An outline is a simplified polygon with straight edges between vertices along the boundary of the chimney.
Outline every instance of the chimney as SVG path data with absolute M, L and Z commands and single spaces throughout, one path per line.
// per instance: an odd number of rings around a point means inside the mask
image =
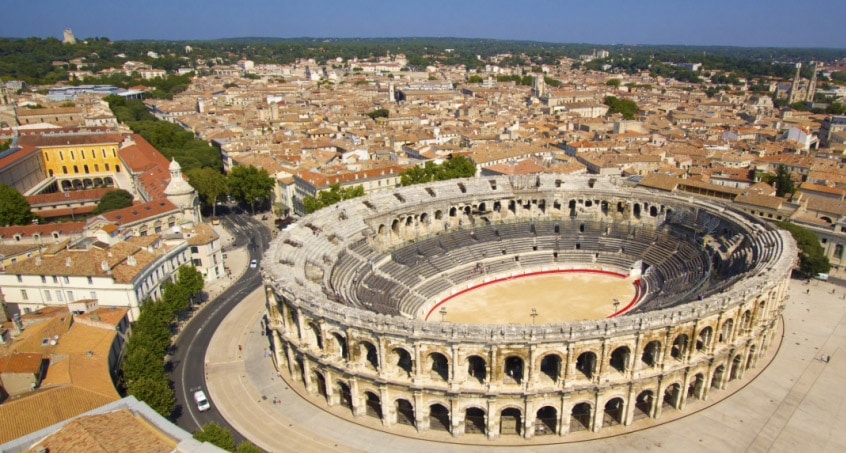
M 132 255 L 131 255 L 127 257 L 126 261 L 127 265 L 132 266 L 136 266 L 137 264 L 137 262 L 134 256 Z
M 72 265 L 72 261 L 71 257 L 66 257 L 65 263 L 66 267 L 71 267 Z

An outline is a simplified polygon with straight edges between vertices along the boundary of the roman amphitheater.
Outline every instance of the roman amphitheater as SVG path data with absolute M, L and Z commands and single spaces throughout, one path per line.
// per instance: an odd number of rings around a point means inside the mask
M 562 441 L 578 430 L 602 437 L 604 427 L 655 424 L 672 412 L 683 413 L 689 401 L 713 399 L 730 381 L 748 379 L 750 368 L 763 367 L 767 349 L 778 343 L 780 317 L 797 251 L 790 235 L 717 202 L 630 187 L 624 180 L 584 176 L 534 175 L 527 177 L 483 177 L 413 186 L 350 200 L 303 218 L 294 228 L 279 235 L 262 263 L 274 359 L 281 375 L 330 406 L 341 407 L 358 420 L 378 420 L 385 431 L 397 431 L 396 425 L 411 425 L 418 431 L 440 430 L 465 440 L 547 436 Z

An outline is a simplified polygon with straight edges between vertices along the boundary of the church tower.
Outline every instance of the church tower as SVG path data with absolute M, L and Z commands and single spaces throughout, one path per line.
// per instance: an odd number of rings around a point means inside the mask
M 812 77 L 805 93 L 805 101 L 809 102 L 813 102 L 815 97 L 817 81 L 817 76 L 818 66 L 816 63 L 812 63 L 812 68 L 813 70 Z
M 393 83 L 389 83 L 388 88 L 388 101 L 393 103 L 396 102 L 396 96 L 395 87 Z
M 532 85 L 531 95 L 539 99 L 547 96 L 547 90 L 545 81 L 543 75 L 534 75 Z
M 796 63 L 796 72 L 793 80 L 791 86 L 788 96 L 788 105 L 796 102 L 802 101 L 803 94 L 799 87 L 800 79 L 801 63 Z

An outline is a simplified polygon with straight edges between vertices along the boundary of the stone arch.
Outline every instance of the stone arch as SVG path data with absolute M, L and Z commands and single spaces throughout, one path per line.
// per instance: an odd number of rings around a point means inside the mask
M 377 229 L 377 234 L 381 236 L 382 234 L 383 236 L 386 232 L 386 227 L 384 224 L 380 224 Z
M 673 344 L 671 348 L 671 357 L 679 361 L 683 360 L 688 347 L 689 340 L 687 334 L 680 334 L 675 337 Z
M 703 373 L 698 373 L 692 377 L 688 386 L 688 391 L 687 398 L 693 398 L 702 399 L 705 386 L 705 377 Z
M 640 219 L 641 217 L 641 204 L 639 203 L 634 203 L 632 210 L 633 215 L 636 219 Z
M 522 411 L 518 408 L 514 407 L 506 407 L 500 411 L 500 435 L 523 435 Z
M 435 220 L 440 220 L 443 218 L 443 214 L 442 210 L 439 209 L 435 211 L 434 216 Z
M 570 426 L 569 431 L 573 432 L 576 431 L 591 430 L 593 427 L 593 406 L 588 402 L 580 402 L 573 406 L 570 413 Z
M 450 207 L 449 212 L 449 217 L 456 217 L 457 213 L 457 208 L 453 206 L 454 207 Z
M 733 323 L 733 319 L 729 318 L 723 322 L 719 335 L 718 340 L 719 343 L 723 343 L 729 341 L 730 341 L 732 331 L 734 322 Z
M 366 368 L 367 367 L 377 370 L 379 369 L 379 361 L 377 349 L 373 344 L 365 340 L 363 340 L 358 343 L 360 360 Z
M 742 354 L 738 353 L 733 359 L 730 366 L 729 381 L 732 381 L 738 379 L 742 376 L 743 369 L 742 365 L 743 363 L 743 359 Z
M 395 401 L 394 405 L 396 409 L 397 417 L 396 423 L 411 426 L 416 426 L 414 411 L 414 407 L 410 401 L 403 398 L 399 398 Z
M 696 350 L 704 352 L 709 348 L 712 336 L 713 330 L 710 326 L 706 326 L 705 328 L 701 329 L 697 336 L 696 345 Z
M 753 367 L 755 363 L 756 345 L 752 344 L 749 348 L 747 355 L 746 369 L 749 369 Z
M 434 403 L 429 406 L 429 425 L 431 430 L 437 430 L 450 432 L 450 426 L 451 426 L 449 409 L 441 403 Z
M 535 429 L 534 431 L 535 435 L 550 435 L 558 432 L 558 410 L 552 406 L 543 406 L 536 412 L 535 425 Z
M 614 397 L 607 401 L 604 406 L 603 423 L 603 427 L 619 425 L 623 423 L 625 402 L 622 397 Z
M 391 350 L 391 363 L 396 367 L 394 371 L 398 374 L 402 375 L 406 377 L 410 377 L 412 373 L 412 362 L 411 355 L 405 348 L 398 347 Z
M 323 349 L 323 339 L 320 327 L 313 322 L 309 322 L 306 330 L 307 336 L 307 340 L 308 344 L 322 351 Z
M 592 351 L 585 351 L 579 355 L 576 361 L 576 370 L 580 372 L 588 379 L 592 379 L 596 373 L 597 359 L 597 355 Z
M 674 383 L 668 386 L 667 386 L 664 392 L 662 400 L 662 405 L 664 409 L 679 409 L 679 405 L 681 396 L 681 385 L 678 383 Z
M 333 332 L 331 335 L 334 341 L 334 344 L 332 348 L 332 352 L 338 356 L 343 359 L 348 360 L 349 358 L 347 347 L 347 342 L 345 336 L 337 332 Z
M 382 419 L 382 415 L 381 400 L 379 396 L 375 393 L 371 391 L 364 391 L 365 407 L 365 414 L 375 418 Z
M 655 367 L 658 363 L 660 355 L 661 347 L 661 341 L 654 340 L 649 342 L 644 346 L 642 355 L 641 356 L 641 360 L 646 366 L 651 367 Z
M 649 207 L 649 215 L 652 217 L 657 217 L 659 212 L 657 207 L 654 205 Z
M 352 396 L 350 388 L 348 384 L 340 380 L 336 381 L 337 391 L 339 397 L 339 404 L 343 407 L 349 408 L 351 411 L 353 407 L 352 404 Z
M 616 348 L 612 351 L 609 362 L 610 366 L 614 369 L 623 374 L 627 372 L 629 368 L 631 353 L 631 349 L 627 346 L 623 345 Z
M 633 419 L 636 420 L 644 418 L 651 418 L 653 413 L 655 400 L 655 396 L 653 391 L 649 389 L 640 392 L 636 397 Z
M 721 389 L 723 384 L 722 385 L 723 376 L 724 378 L 725 366 L 723 365 L 718 365 L 714 370 L 711 381 L 711 387 L 717 389 Z
M 486 364 L 485 359 L 478 355 L 471 355 L 466 359 L 468 374 L 469 378 L 477 380 L 481 384 L 485 382 L 487 372 L 486 369 Z
M 323 374 L 317 370 L 313 370 L 313 380 L 316 385 L 317 394 L 325 399 L 328 398 L 327 387 L 325 378 Z
M 465 434 L 486 434 L 487 428 L 486 411 L 477 407 L 469 407 L 465 409 L 465 415 L 464 430 Z
M 548 378 L 553 383 L 557 383 L 561 372 L 561 368 L 563 361 L 559 355 L 555 353 L 550 353 L 545 355 L 541 358 L 539 366 L 540 376 Z
M 512 355 L 505 358 L 503 371 L 505 376 L 506 376 L 518 384 L 522 383 L 525 369 L 523 360 L 521 357 Z
M 410 227 L 414 226 L 414 216 L 407 216 L 405 221 L 405 225 L 406 227 Z
M 394 219 L 392 222 L 391 226 L 391 230 L 394 234 L 398 234 L 399 233 L 399 229 L 400 223 L 399 219 Z
M 751 320 L 752 322 L 751 315 L 751 310 L 747 309 L 743 313 L 741 317 L 740 326 L 742 329 L 746 330 L 751 328 Z
M 446 356 L 439 352 L 431 352 L 426 359 L 426 370 L 430 372 L 430 377 L 435 380 L 448 381 L 449 379 L 449 362 Z
M 419 223 L 425 225 L 429 223 L 429 217 L 428 213 L 424 212 L 422 214 L 421 212 L 419 219 Z

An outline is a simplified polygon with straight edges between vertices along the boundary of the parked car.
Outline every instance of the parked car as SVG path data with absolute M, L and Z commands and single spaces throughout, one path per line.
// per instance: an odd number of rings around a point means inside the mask
M 257 267 L 257 261 L 256 259 L 252 259 L 250 262 L 250 268 L 254 268 L 253 269 Z

